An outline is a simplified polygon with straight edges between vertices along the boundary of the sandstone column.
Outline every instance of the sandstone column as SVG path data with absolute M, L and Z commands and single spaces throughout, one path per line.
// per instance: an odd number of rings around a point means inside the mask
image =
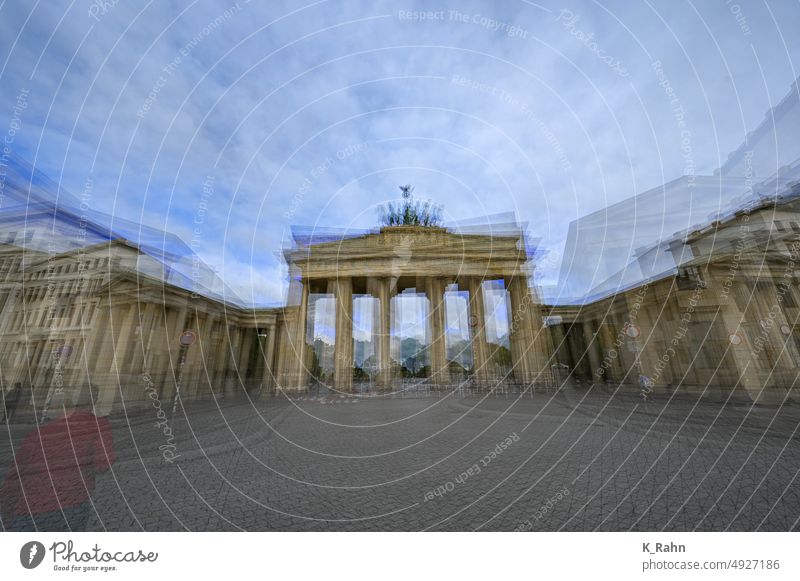
M 223 381 L 223 390 L 227 393 L 238 393 L 235 380 L 237 373 L 237 361 L 239 350 L 240 329 L 238 323 L 234 323 L 229 320 L 225 328 L 227 332 L 226 347 L 228 351 L 226 358 L 226 366 Z
M 469 302 L 469 313 L 471 337 L 471 345 L 473 357 L 473 373 L 479 387 L 486 387 L 490 378 L 489 373 L 488 348 L 486 336 L 485 306 L 483 292 L 483 279 L 479 277 L 471 277 L 468 282 Z
M 139 339 L 141 343 L 143 351 L 142 370 L 150 373 L 154 370 L 151 370 L 154 353 L 154 342 L 158 341 L 153 339 L 156 333 L 155 329 L 159 322 L 159 307 L 154 301 L 146 305 L 145 316 L 145 322 L 140 328 L 140 335 Z
M 392 287 L 391 280 L 387 278 L 382 278 L 379 286 L 380 292 L 380 342 L 379 349 L 381 381 L 385 389 L 391 389 L 392 384 L 395 376 L 395 369 L 392 363 L 391 354 L 391 317 Z
M 528 352 L 532 347 L 531 342 L 531 337 L 526 310 L 530 308 L 530 304 L 524 300 L 527 283 L 519 276 L 505 278 L 507 294 L 511 305 L 511 313 L 509 323 L 509 335 L 513 374 L 518 383 L 528 383 L 531 379 L 531 371 Z
M 105 397 L 105 392 L 114 389 L 114 377 L 112 372 L 114 345 L 113 337 L 120 324 L 120 311 L 112 305 L 103 305 L 97 306 L 98 312 L 92 326 L 94 330 L 92 336 L 93 342 L 92 351 L 88 358 L 88 363 L 92 368 L 89 375 L 89 381 L 98 387 L 98 401 L 96 402 L 99 413 L 107 414 L 110 409 L 110 405 L 106 408 L 101 408 L 101 402 Z
M 598 381 L 616 381 L 618 377 L 622 377 L 619 373 L 619 355 L 612 357 L 612 352 L 616 352 L 615 338 L 610 331 L 611 315 L 606 311 L 604 318 L 600 321 L 598 331 L 598 344 L 601 360 L 601 367 L 603 367 L 603 373 L 599 375 L 595 372 L 595 376 Z
M 123 393 L 127 399 L 143 398 L 145 395 L 142 389 L 141 374 L 146 368 L 146 360 L 148 353 L 147 347 L 150 330 L 155 315 L 154 310 L 155 305 L 151 303 L 145 303 L 145 298 L 141 297 L 133 304 L 134 316 L 130 331 L 133 336 L 129 347 L 130 355 L 123 354 L 125 364 L 129 370 L 128 380 L 123 386 Z
M 345 393 L 352 391 L 353 359 L 353 344 L 352 327 L 353 309 L 352 280 L 348 278 L 338 278 L 328 281 L 329 293 L 333 290 L 335 297 L 335 307 L 336 311 L 335 320 L 334 375 L 334 388 Z
M 239 327 L 236 331 L 237 336 L 236 341 L 237 345 L 236 362 L 236 368 L 239 376 L 244 382 L 244 377 L 247 370 L 247 362 L 248 346 L 246 345 L 249 329 L 246 327 Z
M 297 319 L 295 323 L 294 343 L 290 348 L 293 352 L 292 354 L 295 358 L 295 378 L 292 386 L 294 390 L 301 391 L 307 387 L 308 361 L 307 353 L 308 348 L 306 340 L 309 294 L 309 280 L 301 280 L 302 288 L 299 307 L 297 313 Z
M 215 393 L 222 393 L 227 396 L 225 379 L 227 374 L 228 362 L 231 349 L 230 338 L 230 328 L 225 319 L 221 317 L 212 328 L 212 334 L 209 341 L 204 346 L 204 350 L 214 354 L 213 364 L 209 370 L 209 380 L 211 384 L 211 390 Z M 219 334 L 219 339 L 215 341 L 214 334 Z
M 539 304 L 534 291 L 528 284 L 528 274 L 520 273 L 511 279 L 509 287 L 511 291 L 512 309 L 512 323 L 517 333 L 517 341 L 520 345 L 519 355 L 523 361 L 523 372 L 526 383 L 535 382 L 546 383 L 552 381 L 552 374 L 549 367 L 552 356 L 552 346 L 550 342 L 548 332 L 544 325 Z
M 747 285 L 740 283 L 734 286 L 731 294 L 720 301 L 719 314 L 723 327 L 728 335 L 726 347 L 733 360 L 738 372 L 738 381 L 734 388 L 738 391 L 744 391 L 754 402 L 762 404 L 775 404 L 781 401 L 783 394 L 776 398 L 772 390 L 765 386 L 767 373 L 763 370 L 765 354 L 759 348 L 757 342 L 762 336 L 763 327 L 751 320 L 758 317 L 751 314 L 749 309 L 743 312 L 735 298 L 739 294 L 739 303 L 748 305 L 752 299 Z
M 134 323 L 136 319 L 138 307 L 134 302 L 121 310 L 124 314 L 121 320 L 115 322 L 118 327 L 117 339 L 113 347 L 113 353 L 111 357 L 110 376 L 111 380 L 101 387 L 98 405 L 100 415 L 107 415 L 111 410 L 117 392 L 120 387 L 124 389 L 130 380 L 136 381 L 135 376 L 131 379 L 129 360 L 127 354 L 129 346 L 134 335 Z
M 429 277 L 426 281 L 426 293 L 429 303 L 429 314 L 431 333 L 430 354 L 431 374 L 431 381 L 435 384 L 447 384 L 449 379 L 446 356 L 445 329 L 445 304 L 444 295 L 445 283 L 441 278 Z
M 163 399 L 169 397 L 174 397 L 178 383 L 180 371 L 180 365 L 181 349 L 179 341 L 181 333 L 186 330 L 187 322 L 187 309 L 186 304 L 171 308 L 175 314 L 173 319 L 170 323 L 169 316 L 165 317 L 167 327 L 165 332 L 166 348 L 166 352 L 169 356 L 169 365 L 166 370 L 167 371 L 161 396 L 163 405 L 167 408 L 167 402 Z
M 373 322 L 373 340 L 378 341 L 376 346 L 378 369 L 378 383 L 381 389 L 390 389 L 393 377 L 393 371 L 390 353 L 391 313 L 391 279 L 385 278 L 368 278 L 368 292 L 379 302 L 377 320 Z
M 262 393 L 271 393 L 275 381 L 274 376 L 275 344 L 276 326 L 273 325 L 267 329 L 268 336 L 266 339 L 266 346 L 264 355 L 265 363 L 262 384 Z
M 241 336 L 239 341 L 238 360 L 238 374 L 241 378 L 242 382 L 246 381 L 246 376 L 249 364 L 249 357 L 252 346 L 252 341 L 253 335 L 256 331 L 255 329 L 247 327 L 240 331 Z
M 599 383 L 597 372 L 601 365 L 599 355 L 598 357 L 599 343 L 599 338 L 595 336 L 595 334 L 592 329 L 591 321 L 584 321 L 582 325 L 583 327 L 583 334 L 586 347 L 586 352 L 583 357 L 588 357 L 588 359 L 590 370 L 590 383 Z
M 89 367 L 88 372 L 88 380 L 94 383 L 98 383 L 98 376 L 107 372 L 107 369 L 103 369 L 101 362 L 101 354 L 109 343 L 109 339 L 106 335 L 109 329 L 109 320 L 111 307 L 105 304 L 101 301 L 98 301 L 93 310 L 94 311 L 89 329 L 84 330 L 86 342 L 86 362 Z

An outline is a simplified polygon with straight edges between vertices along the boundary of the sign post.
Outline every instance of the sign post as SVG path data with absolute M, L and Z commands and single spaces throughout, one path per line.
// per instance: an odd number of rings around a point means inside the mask
M 185 330 L 180 336 L 179 341 L 180 347 L 178 357 L 178 367 L 176 381 L 176 390 L 174 398 L 172 413 L 176 413 L 180 396 L 180 392 L 182 380 L 182 372 L 189 346 L 195 343 L 197 336 L 192 330 Z

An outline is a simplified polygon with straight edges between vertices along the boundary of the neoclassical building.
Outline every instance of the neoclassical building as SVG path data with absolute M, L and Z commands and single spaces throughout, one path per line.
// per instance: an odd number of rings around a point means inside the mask
M 20 391 L 18 409 L 41 411 L 47 409 L 54 396 L 64 391 L 79 399 L 90 383 L 100 388 L 99 410 L 104 413 L 157 396 L 163 404 L 181 398 L 223 396 L 274 388 L 271 360 L 281 309 L 243 309 L 238 298 L 196 256 L 177 236 L 89 210 L 87 191 L 75 198 L 21 160 L 10 158 L 16 165 L 5 168 L 2 210 L 0 214 L 0 386 L 4 394 Z
M 356 235 L 297 236 L 284 254 L 290 275 L 288 305 L 272 308 L 246 308 L 177 237 L 117 220 L 111 228 L 106 216 L 55 206 L 44 193 L 30 192 L 0 214 L 0 383 L 5 394 L 21 388 L 20 409 L 47 410 L 56 395 L 65 392 L 77 397 L 92 383 L 99 389 L 98 408 L 103 414 L 157 398 L 163 407 L 190 399 L 301 392 L 323 388 L 335 393 L 386 392 L 423 384 L 426 389 L 446 389 L 466 385 L 486 390 L 498 385 L 549 385 L 549 341 L 542 323 L 539 301 L 529 284 L 533 271 L 522 228 L 516 224 L 495 226 L 493 231 L 456 231 L 432 225 L 389 226 Z
M 294 246 L 284 252 L 290 275 L 289 306 L 279 315 L 277 374 L 277 385 L 286 390 L 304 389 L 310 382 L 326 381 L 318 361 L 323 358 L 314 344 L 320 317 L 309 317 L 326 298 L 332 312 L 333 364 L 327 377 L 330 387 L 346 392 L 353 391 L 354 371 L 363 368 L 354 361 L 354 325 L 368 327 L 366 343 L 372 348 L 374 384 L 381 389 L 392 389 L 396 379 L 407 369 L 400 354 L 392 354 L 392 341 L 399 333 L 403 318 L 400 302 L 417 303 L 417 315 L 423 330 L 428 384 L 445 387 L 464 380 L 486 387 L 496 380 L 523 384 L 549 383 L 549 339 L 542 324 L 539 301 L 529 283 L 533 267 L 527 254 L 523 231 L 515 225 L 498 234 L 455 232 L 438 226 L 387 226 L 359 236 L 317 241 L 314 236 L 296 237 Z M 497 351 L 487 338 L 487 329 L 492 323 L 486 312 L 486 292 L 493 292 L 505 305 L 505 321 L 511 364 L 499 374 L 490 357 Z M 454 349 L 449 347 L 446 326 L 455 318 L 446 296 L 462 300 L 468 325 L 460 334 L 467 339 Z M 355 296 L 367 301 L 367 325 L 354 316 Z M 459 370 L 469 372 L 453 378 L 453 358 L 467 363 Z
M 45 409 L 54 395 L 65 389 L 76 396 L 91 382 L 100 389 L 100 407 L 105 412 L 148 398 L 152 387 L 162 401 L 173 400 L 178 392 L 184 398 L 223 396 L 272 385 L 268 354 L 273 347 L 278 314 L 275 310 L 247 311 L 169 283 L 141 270 L 148 257 L 141 249 L 123 240 L 115 240 L 56 255 L 5 245 L 0 246 L 0 379 L 6 393 L 19 384 L 23 387 L 21 406 Z
M 800 233 L 800 147 L 796 129 L 800 116 L 800 87 L 795 80 L 788 92 L 712 175 L 686 175 L 577 219 L 569 227 L 561 268 L 560 295 L 544 310 L 558 366 L 580 383 L 669 395 L 688 393 L 719 398 L 741 397 L 748 401 L 775 404 L 798 400 L 797 383 L 800 366 L 800 263 L 797 256 Z
M 19 393 L 20 408 L 42 412 L 59 392 L 83 393 L 89 383 L 99 387 L 101 413 L 157 399 L 163 406 L 197 398 L 313 393 L 390 393 L 421 388 L 429 390 L 560 387 L 566 382 L 671 396 L 682 393 L 776 404 L 797 400 L 800 354 L 800 164 L 794 121 L 800 118 L 800 93 L 796 85 L 714 176 L 686 176 L 575 221 L 569 230 L 562 270 L 563 288 L 583 293 L 576 299 L 542 302 L 531 284 L 536 266 L 522 226 L 512 220 L 483 227 L 443 227 L 420 205 L 421 213 L 363 233 L 297 231 L 283 254 L 289 274 L 287 304 L 270 308 L 249 308 L 176 236 L 87 210 L 92 185 L 76 199 L 20 161 L 16 173 L 4 168 L 0 214 L 0 390 Z
M 58 392 L 81 393 L 90 382 L 100 389 L 99 411 L 106 413 L 157 398 L 163 407 L 198 398 L 313 393 L 390 393 L 416 386 L 435 389 L 559 386 L 563 380 L 666 395 L 683 392 L 726 398 L 731 393 L 765 404 L 796 400 L 800 359 L 800 190 L 791 184 L 772 197 L 755 197 L 702 227 L 681 232 L 637 253 L 637 260 L 651 265 L 655 255 L 669 254 L 673 267 L 629 286 L 574 304 L 542 306 L 530 283 L 534 268 L 521 226 L 513 224 L 482 231 L 462 231 L 435 226 L 389 226 L 351 236 L 334 233 L 298 235 L 283 254 L 289 270 L 288 305 L 272 308 L 248 308 L 228 298 L 228 292 L 182 250 L 179 239 L 155 249 L 142 238 L 136 243 L 64 210 L 57 213 L 59 246 L 53 249 L 52 209 L 40 208 L 40 221 L 29 208 L 23 215 L 3 212 L 4 243 L 0 247 L 0 381 L 5 394 L 20 385 L 22 409 L 45 410 Z
M 724 399 L 732 395 L 768 405 L 800 400 L 798 381 L 800 377 L 800 187 L 790 179 L 790 186 L 780 189 L 777 195 L 752 199 L 702 227 L 681 232 L 639 252 L 637 259 L 651 266 L 655 256 L 667 254 L 674 267 L 628 286 L 579 303 L 550 307 L 547 318 L 556 352 L 554 359 L 571 370 L 572 376 L 588 384 L 628 387 L 648 393 L 686 393 Z

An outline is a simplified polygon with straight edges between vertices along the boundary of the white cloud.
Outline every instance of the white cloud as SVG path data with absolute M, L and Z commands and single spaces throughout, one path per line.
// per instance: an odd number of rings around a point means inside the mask
M 524 2 L 465 2 L 456 7 L 464 15 L 482 15 L 521 27 L 528 35 L 514 38 L 475 23 L 449 19 L 452 6 L 418 2 L 369 2 L 325 3 L 297 12 L 296 2 L 246 3 L 207 34 L 202 30 L 234 3 L 200 0 L 173 23 L 185 4 L 151 3 L 135 21 L 142 5 L 120 1 L 94 22 L 85 3 L 49 3 L 47 7 L 6 2 L 0 10 L 0 56 L 9 60 L 0 77 L 8 95 L 0 119 L 10 115 L 17 88 L 30 87 L 29 107 L 14 146 L 56 176 L 63 174 L 65 187 L 80 192 L 94 158 L 95 207 L 185 235 L 190 234 L 204 176 L 215 175 L 214 211 L 204 224 L 200 256 L 218 269 L 241 295 L 279 302 L 286 288 L 276 252 L 290 225 L 299 222 L 328 227 L 367 227 L 375 223 L 374 206 L 396 196 L 396 184 L 413 182 L 418 192 L 444 205 L 449 220 L 514 210 L 546 248 L 560 250 L 569 220 L 677 177 L 684 168 L 678 131 L 667 99 L 652 73 L 651 60 L 660 59 L 684 107 L 693 138 L 698 169 L 715 169 L 791 83 L 799 50 L 790 25 L 798 19 L 797 4 L 772 5 L 782 37 L 765 6 L 747 6 L 752 36 L 745 38 L 724 3 L 696 7 L 703 19 L 683 7 L 571 2 L 565 7 L 580 17 L 579 26 L 605 51 L 623 61 L 631 76 L 620 78 L 548 12 Z M 298 201 L 297 188 L 317 165 L 346 146 L 367 142 L 368 150 L 337 160 Z M 446 20 L 422 23 L 398 20 L 397 10 L 445 10 Z M 175 57 L 180 57 L 142 119 L 136 114 Z M 470 88 L 451 82 L 454 74 L 471 79 L 483 88 Z M 186 56 L 179 51 L 200 34 L 202 38 Z M 541 278 L 550 281 L 559 267 L 551 265 Z

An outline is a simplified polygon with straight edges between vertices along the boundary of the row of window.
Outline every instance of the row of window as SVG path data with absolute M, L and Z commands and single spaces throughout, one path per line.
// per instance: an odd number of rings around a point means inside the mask
M 29 280 L 38 280 L 61 274 L 77 273 L 81 269 L 86 270 L 90 270 L 107 266 L 109 262 L 109 258 L 98 258 L 81 262 L 77 261 L 70 263 L 57 266 L 53 268 L 44 268 L 29 275 Z
M 0 259 L 0 271 L 15 271 L 19 265 L 21 261 L 21 257 L 12 256 Z
M 786 222 L 776 220 L 774 223 L 777 229 L 781 232 L 788 232 L 786 225 L 788 224 L 792 231 L 796 233 L 800 233 L 800 224 L 794 221 Z
M 78 325 L 80 317 L 80 307 L 76 304 L 61 304 L 50 308 L 22 311 L 13 314 L 8 328 L 13 332 L 17 332 L 22 329 L 23 323 L 29 327 L 39 327 L 50 326 L 56 323 L 67 321 L 69 325 Z
M 60 357 L 61 370 L 72 369 L 80 365 L 81 360 L 76 351 L 80 348 L 80 340 L 74 340 L 67 343 L 50 341 L 45 343 L 39 342 L 34 343 L 23 341 L 11 343 L 0 344 L 0 360 L 4 367 L 12 368 L 25 365 L 27 360 L 31 360 L 30 370 L 35 373 L 36 369 L 44 369 L 43 363 L 48 362 L 53 365 L 56 357 Z
M 96 278 L 91 280 L 83 280 L 77 279 L 65 281 L 55 285 L 51 288 L 47 285 L 38 286 L 27 290 L 25 294 L 25 303 L 29 305 L 40 300 L 53 299 L 56 297 L 63 297 L 80 294 L 90 294 L 96 291 L 102 281 Z

